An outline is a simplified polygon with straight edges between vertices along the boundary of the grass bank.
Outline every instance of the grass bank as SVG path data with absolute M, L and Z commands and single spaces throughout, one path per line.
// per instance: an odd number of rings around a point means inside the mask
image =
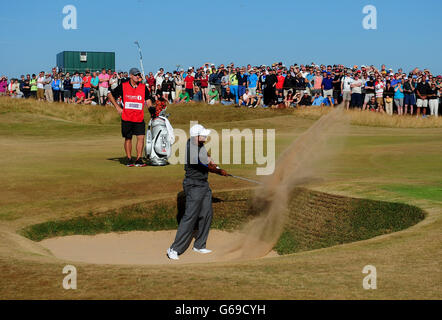
M 274 249 L 280 254 L 285 254 L 327 247 L 371 238 L 380 235 L 398 231 L 415 224 L 424 218 L 424 212 L 419 208 L 404 204 L 343 197 L 299 188 L 294 190 L 289 207 L 289 216 L 285 229 Z M 171 230 L 177 228 L 177 219 L 184 211 L 183 193 L 180 193 L 176 200 L 147 202 L 99 214 L 89 213 L 88 215 L 67 220 L 52 221 L 30 226 L 22 230 L 23 235 L 35 241 L 39 241 L 51 237 L 80 234 L 89 235 L 111 232 Z M 212 228 L 230 231 L 237 229 L 245 222 L 257 215 L 259 211 L 252 203 L 252 191 L 240 191 L 215 193 L 213 202 L 214 210 L 214 216 Z

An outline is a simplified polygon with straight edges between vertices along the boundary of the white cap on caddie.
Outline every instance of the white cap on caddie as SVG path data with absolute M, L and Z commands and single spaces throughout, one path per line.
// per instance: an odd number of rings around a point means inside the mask
M 210 130 L 206 129 L 201 125 L 200 124 L 196 124 L 190 128 L 190 136 L 194 137 L 197 136 L 207 136 L 210 134 Z

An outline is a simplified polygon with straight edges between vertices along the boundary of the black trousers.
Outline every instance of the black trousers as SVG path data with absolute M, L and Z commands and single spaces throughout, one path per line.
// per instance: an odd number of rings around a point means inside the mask
M 195 238 L 194 247 L 198 249 L 205 249 L 213 214 L 212 203 L 212 192 L 207 181 L 196 180 L 185 178 L 183 182 L 183 187 L 186 199 L 185 210 L 184 214 L 180 221 L 174 242 L 170 247 L 179 254 L 184 253 L 190 244 L 196 224 L 198 224 L 198 230 Z

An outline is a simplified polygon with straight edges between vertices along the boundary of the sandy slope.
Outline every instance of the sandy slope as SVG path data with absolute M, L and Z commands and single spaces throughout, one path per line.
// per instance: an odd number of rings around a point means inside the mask
M 41 241 L 39 244 L 48 249 L 58 258 L 71 261 L 77 261 L 100 264 L 160 264 L 193 263 L 203 263 L 227 260 L 220 252 L 226 244 L 241 238 L 241 234 L 215 230 L 211 230 L 206 248 L 214 250 L 209 254 L 202 254 L 192 251 L 192 243 L 186 252 L 180 255 L 180 261 L 171 261 L 166 255 L 166 251 L 174 239 L 176 230 L 168 230 L 166 231 L 156 231 L 152 232 L 138 231 L 123 233 L 109 233 L 90 236 L 78 235 L 62 237 L 52 238 Z M 276 252 L 271 252 L 266 256 L 276 256 Z

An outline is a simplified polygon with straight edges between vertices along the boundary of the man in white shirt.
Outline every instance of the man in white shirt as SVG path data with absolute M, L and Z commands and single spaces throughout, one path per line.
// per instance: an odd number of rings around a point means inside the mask
M 156 85 L 158 86 L 159 84 L 160 86 L 161 87 L 164 80 L 165 79 L 164 74 L 164 69 L 162 68 L 161 67 L 157 73 L 156 73 L 154 77 L 156 81 Z
M 343 100 L 346 108 L 348 111 L 350 103 L 351 99 L 351 94 L 352 92 L 351 87 L 350 87 L 353 81 L 349 73 L 349 71 L 345 71 L 345 75 L 342 80 L 341 83 L 341 91 L 343 96 Z
M 361 72 L 359 69 L 355 74 L 352 82 L 350 86 L 352 91 L 351 97 L 351 101 L 350 106 L 360 108 L 362 108 L 363 104 L 362 97 L 362 87 L 363 83 L 359 76 Z
M 45 82 L 44 71 L 43 71 L 39 73 L 39 77 L 37 79 L 37 97 L 38 101 L 42 101 L 45 99 L 44 94 L 44 88 Z

